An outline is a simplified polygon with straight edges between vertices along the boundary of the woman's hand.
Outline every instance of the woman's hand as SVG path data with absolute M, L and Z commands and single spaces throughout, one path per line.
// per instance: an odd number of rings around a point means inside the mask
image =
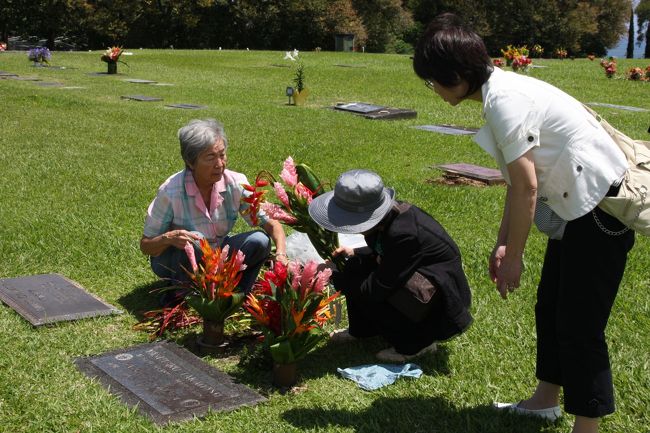
M 162 236 L 163 241 L 169 246 L 175 247 L 179 249 L 183 249 L 187 242 L 192 242 L 200 239 L 200 236 L 196 234 L 182 229 L 165 232 Z
M 344 257 L 350 257 L 354 256 L 355 253 L 353 248 L 346 246 L 341 246 L 332 252 L 334 257 L 341 255 Z
M 508 255 L 507 250 L 505 245 L 497 245 L 494 249 L 489 260 L 489 266 L 490 278 L 496 285 L 496 287 L 503 299 L 506 299 L 508 292 L 512 292 L 519 287 L 522 270 L 522 257 L 517 255 Z

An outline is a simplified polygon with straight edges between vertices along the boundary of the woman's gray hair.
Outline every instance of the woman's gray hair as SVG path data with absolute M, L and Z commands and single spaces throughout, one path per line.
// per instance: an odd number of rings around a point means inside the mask
M 207 149 L 213 146 L 218 139 L 222 140 L 226 149 L 228 145 L 228 141 L 224 131 L 223 125 L 215 119 L 207 119 L 201 120 L 197 119 L 193 119 L 185 126 L 178 130 L 178 137 L 180 141 L 181 155 L 188 170 L 190 165 L 194 165 L 199 155 Z

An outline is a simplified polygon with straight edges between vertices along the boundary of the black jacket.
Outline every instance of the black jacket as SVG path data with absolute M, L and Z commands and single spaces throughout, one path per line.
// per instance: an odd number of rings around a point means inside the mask
M 388 297 L 396 291 L 402 289 L 411 276 L 417 271 L 431 281 L 440 292 L 442 307 L 436 309 L 436 317 L 426 322 L 432 324 L 436 340 L 445 340 L 466 330 L 473 320 L 469 310 L 471 302 L 471 292 L 462 267 L 460 249 L 436 220 L 418 207 L 397 201 L 397 204 L 379 225 L 379 229 L 366 236 L 365 240 L 375 256 L 373 262 L 378 263 L 358 287 L 344 289 L 345 296 L 361 299 L 371 303 L 386 302 Z M 335 287 L 346 287 L 344 271 L 334 273 L 333 280 Z

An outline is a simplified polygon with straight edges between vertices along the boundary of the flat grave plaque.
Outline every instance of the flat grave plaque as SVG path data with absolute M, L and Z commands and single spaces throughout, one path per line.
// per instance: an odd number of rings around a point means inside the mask
M 341 103 L 334 106 L 334 108 L 338 110 L 347 111 L 360 114 L 364 114 L 381 110 L 387 108 L 387 107 L 376 105 L 364 103 L 356 102 L 349 103 Z
M 126 79 L 122 81 L 139 84 L 153 84 L 157 82 L 155 81 L 143 79 Z
M 335 64 L 334 66 L 338 67 L 349 68 L 364 68 L 367 66 L 363 65 L 359 65 L 343 64 Z
M 586 105 L 599 106 L 623 110 L 637 112 L 645 112 L 650 111 L 650 110 L 643 108 L 637 107 L 625 106 L 613 104 L 594 102 L 590 102 Z
M 427 131 L 445 134 L 454 135 L 474 135 L 478 130 L 478 128 L 465 127 L 461 126 L 449 125 L 421 125 L 417 126 L 414 126 L 414 128 Z
M 32 276 L 14 278 L 0 279 L 0 300 L 9 306 L 35 326 L 43 325 L 61 321 L 67 321 L 90 317 L 122 313 L 118 309 L 106 303 L 87 292 L 77 283 L 58 274 L 45 274 Z
M 164 99 L 157 97 L 153 97 L 142 95 L 127 95 L 125 96 L 121 96 L 122 99 L 126 99 L 139 101 L 150 102 L 161 101 Z
M 272 64 L 269 66 L 284 68 L 288 68 L 292 67 L 290 65 L 280 64 Z
M 158 342 L 112 351 L 98 356 L 77 358 L 73 361 L 79 369 L 90 377 L 96 378 L 112 393 L 117 395 L 129 406 L 137 406 L 139 411 L 159 425 L 174 421 L 190 419 L 196 416 L 204 416 L 209 410 L 218 411 L 232 410 L 244 405 L 252 405 L 265 401 L 264 397 L 244 385 L 235 383 L 231 377 L 204 362 L 187 350 L 171 342 Z
M 0 71 L 0 78 L 9 77 L 14 77 L 18 76 L 17 74 L 9 72 L 4 71 Z
M 506 182 L 499 170 L 478 166 L 471 164 L 458 163 L 454 164 L 446 164 L 435 166 L 445 172 L 456 176 L 460 176 L 484 182 L 490 185 L 497 184 L 502 184 Z
M 65 85 L 63 83 L 55 82 L 48 82 L 43 81 L 39 82 L 35 82 L 36 85 L 43 87 L 61 87 Z
M 204 109 L 208 108 L 208 107 L 204 105 L 200 105 L 190 104 L 181 103 L 179 104 L 167 104 L 164 106 L 169 108 L 188 109 L 196 110 L 200 109 Z
M 350 103 L 338 103 L 333 108 L 337 110 L 345 111 L 362 116 L 368 119 L 379 120 L 390 120 L 414 118 L 417 117 L 417 112 L 407 109 L 387 107 L 364 103 L 356 102 Z
M 11 76 L 8 78 L 20 81 L 41 81 L 41 78 L 29 76 L 19 76 L 15 75 L 17 76 Z

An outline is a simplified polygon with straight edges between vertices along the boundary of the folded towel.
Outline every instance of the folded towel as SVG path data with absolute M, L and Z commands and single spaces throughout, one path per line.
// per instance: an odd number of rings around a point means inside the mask
M 337 368 L 337 371 L 344 377 L 357 383 L 359 387 L 365 390 L 371 391 L 393 383 L 400 377 L 408 377 L 419 378 L 423 372 L 419 366 L 411 363 L 401 365 L 397 364 L 371 364 L 345 368 L 346 369 Z

